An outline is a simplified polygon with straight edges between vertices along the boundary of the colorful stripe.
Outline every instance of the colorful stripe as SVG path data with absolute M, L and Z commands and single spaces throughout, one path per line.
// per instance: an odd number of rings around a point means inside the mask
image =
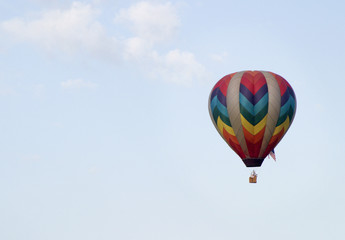
M 209 106 L 210 108 L 210 114 L 214 124 L 220 134 L 223 138 L 234 151 L 239 155 L 243 157 L 245 156 L 237 139 L 231 124 L 227 109 L 226 97 L 227 91 L 228 86 L 230 81 L 234 74 L 228 75 L 224 77 L 216 84 L 211 93 Z
M 245 72 L 242 77 L 240 87 L 240 108 L 241 120 L 246 141 L 249 153 L 249 157 L 255 158 L 259 155 L 264 133 L 265 128 L 267 120 L 268 102 L 268 90 L 266 80 L 264 76 L 261 72 L 257 71 L 251 72 Z
M 220 134 L 232 149 L 243 159 L 265 158 L 280 141 L 287 131 L 291 124 L 294 118 L 296 110 L 296 98 L 293 89 L 285 79 L 278 75 L 271 72 L 257 71 L 245 71 L 231 74 L 224 77 L 215 85 L 210 94 L 209 103 L 209 109 L 211 118 L 215 126 Z

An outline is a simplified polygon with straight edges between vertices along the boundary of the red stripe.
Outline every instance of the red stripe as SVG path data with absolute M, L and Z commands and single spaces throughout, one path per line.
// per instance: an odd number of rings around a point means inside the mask
M 254 81 L 253 77 L 252 72 L 247 71 L 247 72 L 244 73 L 241 79 L 241 84 L 245 86 L 254 96 L 255 93 L 254 84 L 253 80 Z
M 217 88 L 218 88 L 221 83 L 222 83 L 222 79 L 218 81 L 215 85 L 212 90 L 212 92 Z
M 287 81 L 279 75 L 278 75 L 274 73 L 270 72 L 275 78 L 279 86 L 281 94 L 281 96 L 283 96 L 287 89 L 287 84 L 286 86 Z
M 243 151 L 238 143 L 238 142 L 237 138 L 228 133 L 224 128 L 223 133 L 223 135 L 230 147 L 235 151 L 237 155 L 241 157 L 242 159 L 245 158 L 245 155 Z
M 266 84 L 266 79 L 262 72 L 258 71 L 248 71 L 244 73 L 241 80 L 241 84 L 243 85 L 254 95 L 260 90 L 262 86 Z
M 259 157 L 261 147 L 265 131 L 265 127 L 259 132 L 255 135 L 250 134 L 243 126 L 243 130 L 245 138 L 249 153 L 250 157 Z
M 266 157 L 276 146 L 280 141 L 284 135 L 284 127 L 278 134 L 272 137 L 263 155 L 263 157 Z
M 225 97 L 227 93 L 227 89 L 230 81 L 232 77 L 231 75 L 228 75 L 222 78 L 222 82 L 219 87 L 220 91 L 222 92 Z
M 255 94 L 260 90 L 262 86 L 266 84 L 266 80 L 265 76 L 260 72 L 256 72 L 258 73 L 254 76 L 254 94 Z

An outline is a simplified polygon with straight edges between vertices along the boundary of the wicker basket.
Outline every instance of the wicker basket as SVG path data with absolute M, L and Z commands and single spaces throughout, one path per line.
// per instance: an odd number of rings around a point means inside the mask
M 249 179 L 249 183 L 257 183 L 257 176 L 250 176 Z

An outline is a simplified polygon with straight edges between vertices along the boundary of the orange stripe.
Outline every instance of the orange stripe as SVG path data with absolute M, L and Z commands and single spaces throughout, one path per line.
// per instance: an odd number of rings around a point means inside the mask
M 259 132 L 255 135 L 252 135 L 249 131 L 248 132 L 244 126 L 243 129 L 243 130 L 246 141 L 251 142 L 249 143 L 255 144 L 261 140 L 263 139 L 265 131 L 265 127 Z
M 263 155 L 263 157 L 265 157 L 269 154 L 271 150 L 275 148 L 280 141 L 284 135 L 284 129 L 282 129 L 279 133 L 272 137 Z
M 255 135 L 250 134 L 243 126 L 245 138 L 246 140 L 246 144 L 247 144 L 250 157 L 257 157 L 259 156 L 262 143 L 265 131 L 265 127 L 258 133 Z
M 241 147 L 238 142 L 237 138 L 229 133 L 224 129 L 223 131 L 223 135 L 226 140 L 228 144 L 242 159 L 245 158 L 245 155 Z

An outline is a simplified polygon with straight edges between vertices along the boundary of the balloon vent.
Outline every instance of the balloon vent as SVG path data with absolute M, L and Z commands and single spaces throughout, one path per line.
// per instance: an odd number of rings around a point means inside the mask
M 260 167 L 262 164 L 264 160 L 264 158 L 246 158 L 244 159 L 243 160 L 243 161 L 247 168 L 248 167 Z

